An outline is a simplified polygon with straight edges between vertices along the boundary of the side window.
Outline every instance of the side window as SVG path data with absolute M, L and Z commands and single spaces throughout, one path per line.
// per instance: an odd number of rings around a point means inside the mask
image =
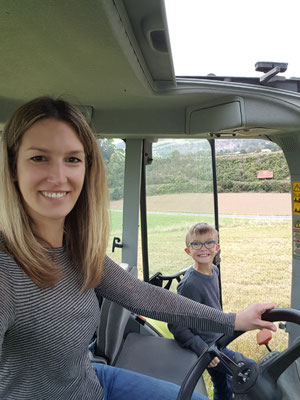
M 240 310 L 252 302 L 274 301 L 279 308 L 290 307 L 291 275 L 292 265 L 291 254 L 292 250 L 291 225 L 291 190 L 289 170 L 283 152 L 276 144 L 263 140 L 245 139 L 243 140 L 216 140 L 218 188 L 218 199 L 220 219 L 221 258 L 222 297 L 225 311 Z M 249 332 L 235 342 L 232 350 L 239 351 L 256 360 L 261 358 L 265 353 L 264 346 L 258 347 L 256 343 L 255 332 Z M 270 345 L 272 349 L 285 348 L 289 337 L 284 330 L 279 330 L 274 337 Z M 245 347 L 246 336 L 250 345 Z
M 107 251 L 108 256 L 112 257 L 116 262 L 120 263 L 122 254 L 120 249 L 116 248 L 114 252 L 112 252 L 112 245 L 115 237 L 122 239 L 122 221 L 123 215 L 122 211 L 123 205 L 123 192 L 124 180 L 125 158 L 125 142 L 120 140 L 108 139 L 99 139 L 99 145 L 106 164 L 110 199 L 110 215 L 111 223 L 110 236 Z
M 204 139 L 168 139 L 159 141 L 153 144 L 153 163 L 146 167 L 148 242 L 150 276 L 159 271 L 166 275 L 175 273 L 188 266 L 189 259 L 184 251 L 185 245 L 185 235 L 190 226 L 200 221 L 207 222 L 214 225 L 214 207 L 212 173 L 211 150 L 209 142 Z

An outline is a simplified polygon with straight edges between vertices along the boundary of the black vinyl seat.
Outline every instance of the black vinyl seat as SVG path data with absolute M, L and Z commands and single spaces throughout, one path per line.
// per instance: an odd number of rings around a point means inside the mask
M 95 356 L 91 359 L 95 362 L 103 362 L 112 365 L 114 365 L 117 356 L 119 352 L 124 339 L 124 335 L 127 324 L 131 315 L 131 312 L 123 307 L 107 299 L 103 299 L 100 311 L 100 318 L 96 337 L 96 341 L 93 352 Z M 125 263 L 120 264 L 120 266 L 133 276 L 137 277 L 137 266 L 130 266 Z
M 133 371 L 181 385 L 188 372 L 197 360 L 198 356 L 193 352 L 187 349 L 182 348 L 175 340 L 157 336 L 143 335 L 135 333 L 129 333 L 127 336 L 123 346 L 115 363 L 115 366 Z M 207 394 L 206 388 L 202 377 L 197 385 L 195 390 L 203 394 Z
M 182 348 L 174 339 L 170 339 L 159 336 L 154 331 L 148 332 L 144 330 L 140 333 L 128 331 L 127 326 L 132 314 L 121 306 L 104 298 L 101 307 L 100 318 L 96 341 L 91 361 L 105 363 L 164 380 L 180 385 L 183 381 L 186 375 L 198 358 L 195 353 L 187 349 Z M 203 379 L 201 378 L 195 390 L 203 394 L 207 394 Z M 137 276 L 137 268 L 129 266 L 125 264 L 120 265 L 132 275 Z

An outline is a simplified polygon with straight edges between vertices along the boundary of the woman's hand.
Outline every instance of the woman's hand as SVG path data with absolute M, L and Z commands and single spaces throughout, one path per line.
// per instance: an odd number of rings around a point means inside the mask
M 275 303 L 255 303 L 250 305 L 241 311 L 236 314 L 235 326 L 235 330 L 248 331 L 248 330 L 261 329 L 265 328 L 275 332 L 277 328 L 274 323 L 267 321 L 261 319 L 262 314 L 268 310 L 275 308 Z

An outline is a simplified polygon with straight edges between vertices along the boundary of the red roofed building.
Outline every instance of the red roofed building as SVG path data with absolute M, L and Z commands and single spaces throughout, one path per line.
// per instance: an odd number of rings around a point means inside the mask
M 274 177 L 274 172 L 272 171 L 266 170 L 262 170 L 258 172 L 257 177 L 257 178 L 261 180 L 266 179 L 273 179 Z

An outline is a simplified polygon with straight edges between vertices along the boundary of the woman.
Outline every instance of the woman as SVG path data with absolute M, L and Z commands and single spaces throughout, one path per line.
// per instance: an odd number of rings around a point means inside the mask
M 44 97 L 33 100 L 16 111 L 4 129 L 1 146 L 0 164 L 0 229 L 1 233 L 0 270 L 0 394 L 1 400 L 92 399 L 124 400 L 129 399 L 176 399 L 178 386 L 112 367 L 100 365 L 96 368 L 89 362 L 88 345 L 97 327 L 99 310 L 97 296 L 105 297 L 139 314 L 177 324 L 231 334 L 234 329 L 245 330 L 265 327 L 275 330 L 274 324 L 261 320 L 260 316 L 266 309 L 274 308 L 274 304 L 255 304 L 237 314 L 226 314 L 135 279 L 124 271 L 105 255 L 108 237 L 108 193 L 104 166 L 96 139 L 84 117 L 75 107 L 64 101 Z M 194 399 L 205 399 L 200 395 L 194 395 Z

